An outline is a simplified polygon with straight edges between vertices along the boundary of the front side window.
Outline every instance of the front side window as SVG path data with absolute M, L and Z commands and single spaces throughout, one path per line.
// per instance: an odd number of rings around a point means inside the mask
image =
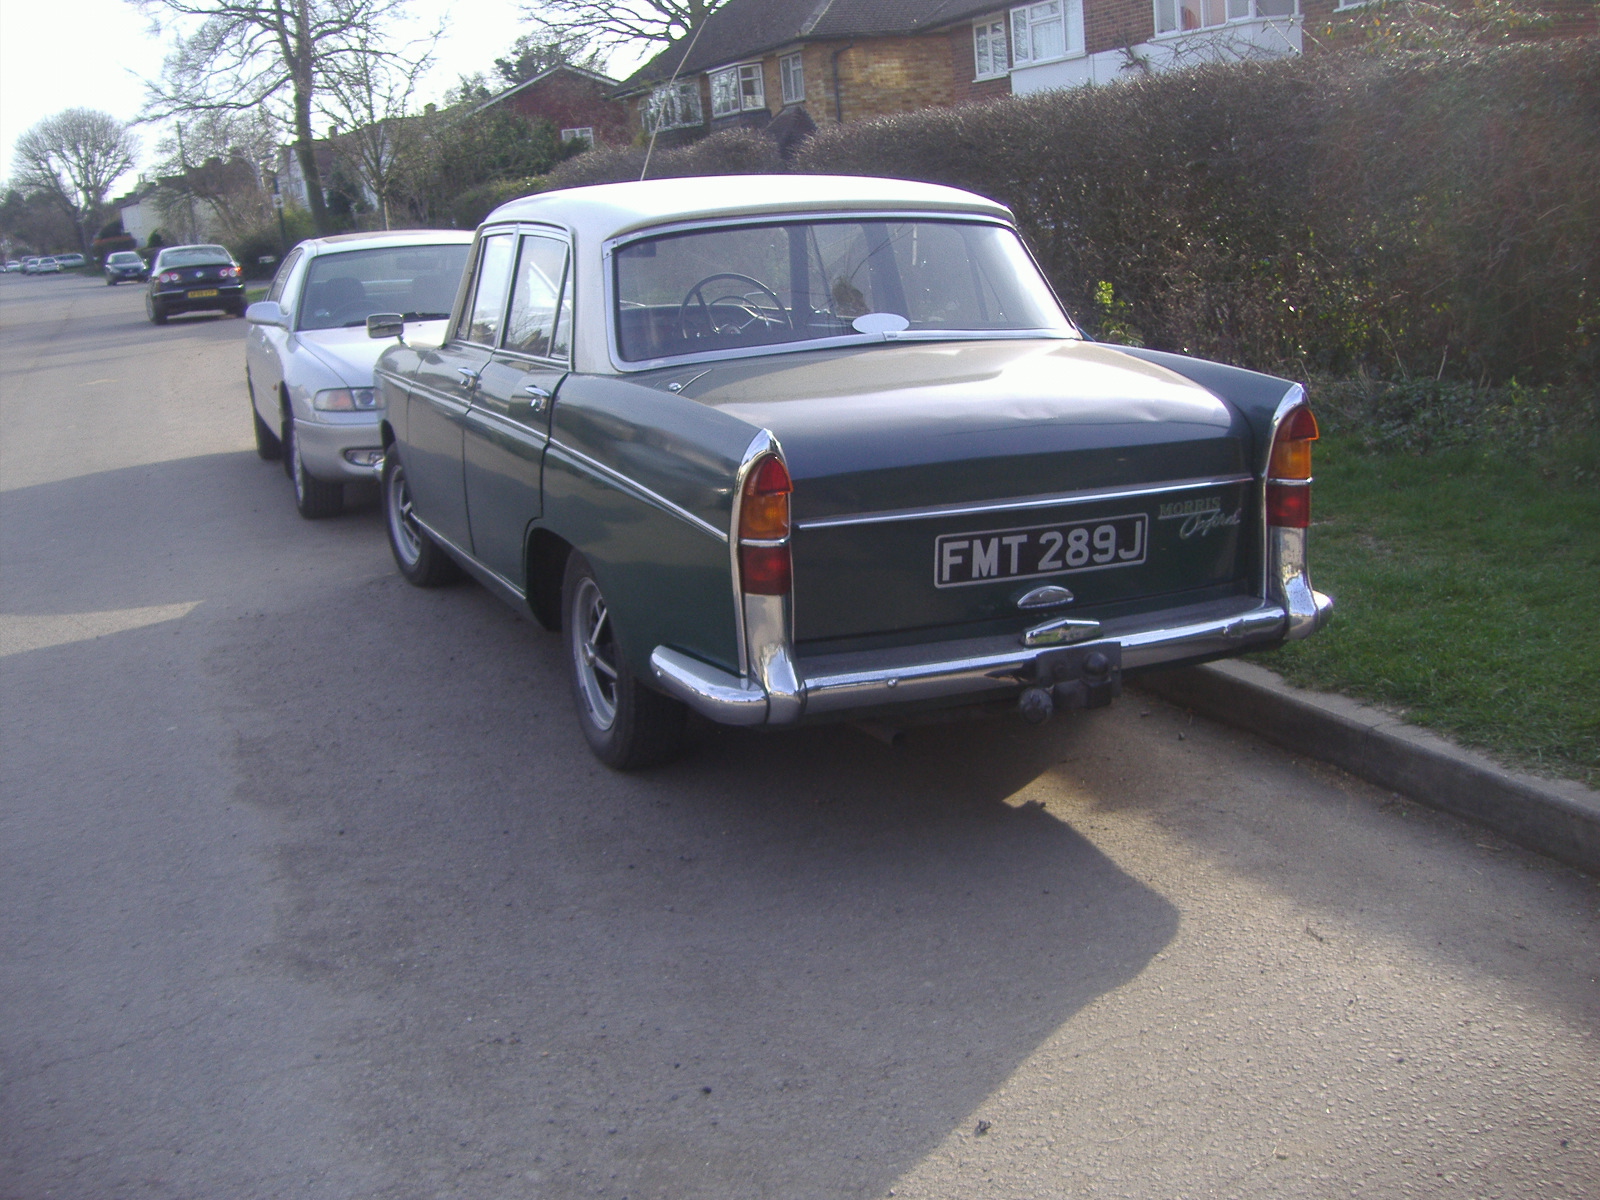
M 1083 33 L 1082 0 L 1045 0 L 1011 10 L 1011 57 L 1017 65 L 1049 61 L 1084 52 Z
M 372 313 L 400 313 L 407 320 L 442 320 L 449 317 L 470 248 L 467 244 L 412 246 L 387 246 L 319 255 L 310 260 L 302 290 L 296 329 L 309 330 L 360 326 Z M 294 267 L 293 255 L 279 272 L 285 280 Z
M 672 82 L 655 89 L 642 107 L 643 124 L 646 132 L 675 128 L 697 126 L 703 124 L 703 117 L 698 82 L 694 80 Z
M 839 220 L 727 227 L 634 241 L 615 252 L 613 319 L 620 358 L 635 362 L 710 351 L 860 337 L 891 330 L 898 336 L 934 338 L 1001 335 L 1072 336 L 1073 330 L 1014 233 L 997 225 L 959 220 Z
M 567 332 L 557 330 L 568 258 L 566 244 L 554 238 L 531 235 L 523 237 L 514 280 L 504 343 L 504 349 L 540 358 L 566 357 Z
M 286 256 L 275 274 L 265 299 L 282 303 L 287 285 L 299 261 L 303 255 L 303 251 L 296 248 Z
M 805 99 L 805 89 L 802 56 L 799 52 L 779 58 L 780 79 L 783 104 L 803 103 Z
M 497 345 L 504 315 L 512 270 L 515 238 L 509 233 L 486 236 L 481 243 L 471 305 L 464 317 L 459 335 L 468 341 L 491 347 Z
M 711 73 L 709 77 L 713 118 L 765 107 L 764 88 L 761 64 L 746 64 Z
M 1004 75 L 1008 68 L 1004 21 L 977 22 L 973 25 L 975 69 L 975 79 L 984 79 Z
M 1232 21 L 1252 18 L 1291 17 L 1297 12 L 1296 0 L 1190 0 L 1156 0 L 1155 10 L 1157 34 L 1174 33 L 1217 27 Z

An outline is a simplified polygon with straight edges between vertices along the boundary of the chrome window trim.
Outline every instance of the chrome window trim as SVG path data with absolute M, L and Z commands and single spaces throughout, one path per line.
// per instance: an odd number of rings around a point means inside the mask
M 683 520 L 718 540 L 728 541 L 727 533 L 657 493 L 608 466 L 552 437 L 547 440 L 547 448 L 566 457 L 602 481 L 610 483 Z
M 897 342 L 924 342 L 1006 340 L 1086 340 L 1073 322 L 1014 222 L 985 214 L 920 210 L 854 210 L 824 209 L 681 221 L 633 230 L 609 238 L 601 244 L 602 299 L 606 325 L 606 352 L 612 370 L 624 374 L 655 370 L 678 365 Z M 902 220 L 989 225 L 1012 232 L 1034 266 L 1066 325 L 1066 329 L 905 331 L 897 334 L 859 334 L 750 347 L 710 350 L 637 361 L 622 358 L 615 315 L 617 302 L 615 254 L 632 243 L 683 233 L 736 227 L 806 223 L 871 221 L 875 220 Z
M 934 506 L 867 514 L 850 514 L 796 522 L 797 529 L 816 529 L 921 520 L 1014 511 L 1025 511 L 1062 506 L 1147 497 L 1206 487 L 1220 487 L 1253 482 L 1255 476 L 1243 473 L 1229 476 L 1198 478 L 1145 487 L 1079 491 L 989 503 Z

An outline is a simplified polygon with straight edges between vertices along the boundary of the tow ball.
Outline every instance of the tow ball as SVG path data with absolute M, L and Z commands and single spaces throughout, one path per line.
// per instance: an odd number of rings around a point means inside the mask
M 1019 697 L 1018 710 L 1029 723 L 1039 724 L 1049 719 L 1057 707 L 1067 709 L 1107 707 L 1121 692 L 1120 661 L 1120 644 L 1101 647 L 1064 649 L 1041 657 L 1035 662 L 1035 675 Z

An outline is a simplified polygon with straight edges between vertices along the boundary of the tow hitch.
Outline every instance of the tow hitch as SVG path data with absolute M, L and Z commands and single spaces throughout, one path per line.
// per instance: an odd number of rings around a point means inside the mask
M 1113 643 L 1094 647 L 1067 648 L 1042 654 L 1034 663 L 1035 674 L 1019 698 L 1019 712 L 1031 723 L 1038 724 L 1048 719 L 1057 707 L 1065 709 L 1089 709 L 1107 706 L 1121 691 L 1120 664 L 1120 644 Z

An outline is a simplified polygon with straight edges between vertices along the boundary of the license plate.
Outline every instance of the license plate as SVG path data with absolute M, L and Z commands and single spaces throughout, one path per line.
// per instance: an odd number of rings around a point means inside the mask
M 204 298 L 215 297 L 219 294 L 217 289 L 203 289 L 199 290 L 190 290 L 187 294 L 189 298 Z
M 971 586 L 999 580 L 1034 578 L 1139 565 L 1146 560 L 1148 537 L 1146 514 L 1130 514 L 1076 522 L 938 536 L 935 545 L 935 587 Z

